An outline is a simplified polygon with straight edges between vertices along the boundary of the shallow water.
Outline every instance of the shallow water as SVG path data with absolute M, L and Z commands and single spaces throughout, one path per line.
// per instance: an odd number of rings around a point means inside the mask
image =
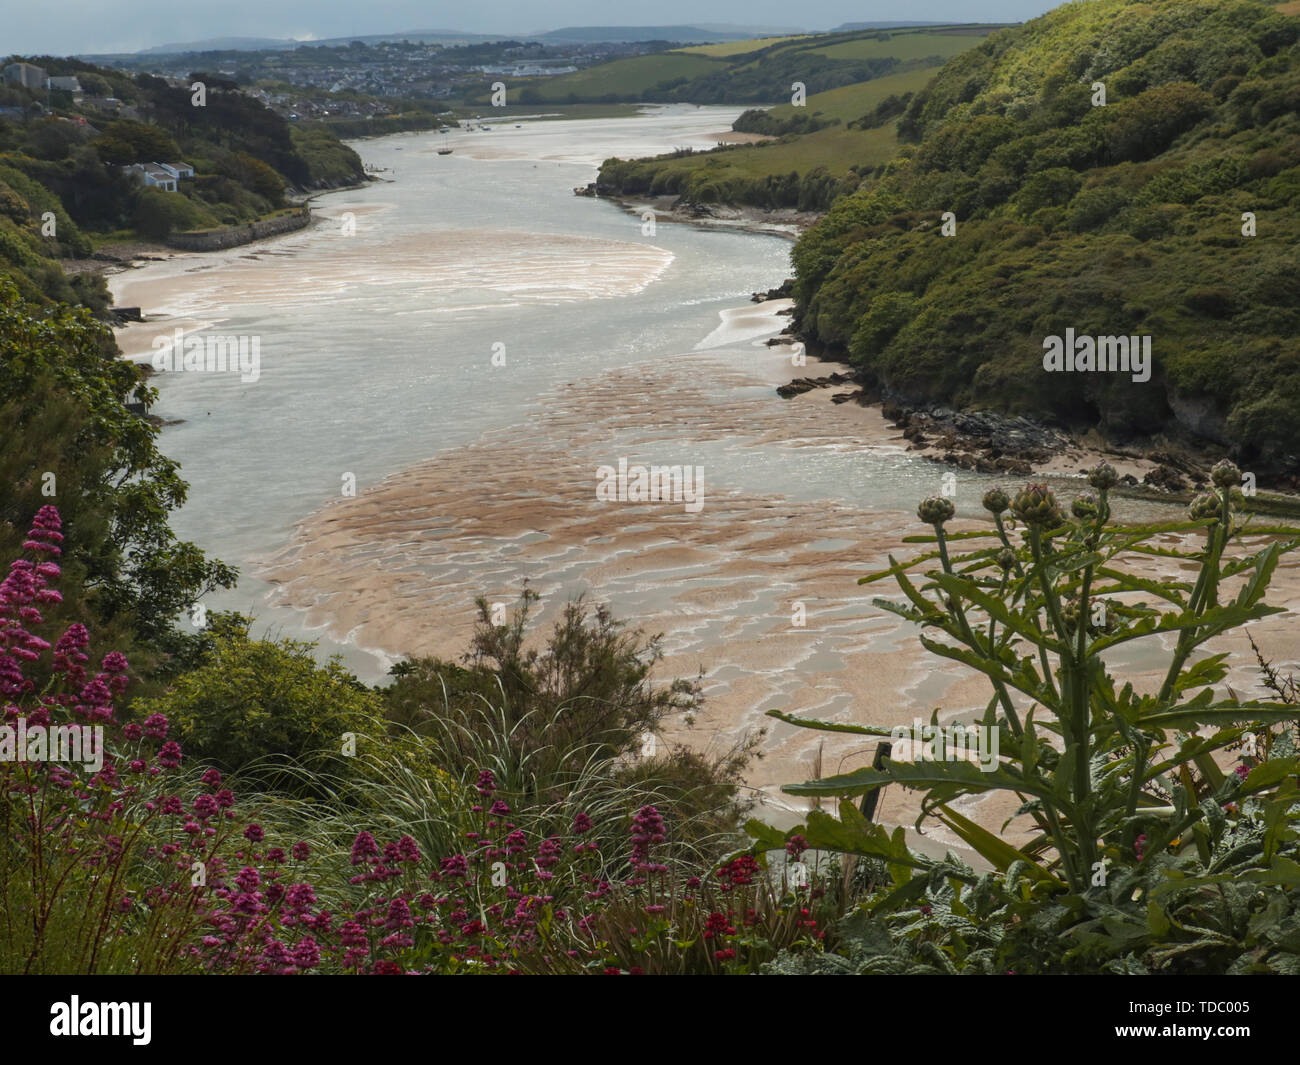
M 869 601 L 897 590 L 856 585 L 919 532 L 915 502 L 940 490 L 946 469 L 913 454 L 876 414 L 816 392 L 783 402 L 773 386 L 824 369 L 792 366 L 787 348 L 763 343 L 785 323 L 776 304 L 746 302 L 788 275 L 789 242 L 775 236 L 664 223 L 644 232 L 642 220 L 607 202 L 572 195 L 608 154 L 645 155 L 687 143 L 708 144 L 738 113 L 732 109 L 675 107 L 636 119 L 542 123 L 484 133 L 402 135 L 356 144 L 366 162 L 391 169 L 392 182 L 323 197 L 312 229 L 244 249 L 150 265 L 112 280 L 118 300 L 162 317 L 122 334 L 127 353 L 148 354 L 152 337 L 178 324 L 261 338 L 259 380 L 204 373 L 159 374 L 160 414 L 184 421 L 163 431 L 162 448 L 181 463 L 192 494 L 173 524 L 181 536 L 242 569 L 239 589 L 209 597 L 209 606 L 249 612 L 274 633 L 317 639 L 370 682 L 404 653 L 454 655 L 465 647 L 478 594 L 509 603 L 526 577 L 542 595 L 542 624 L 571 596 L 584 592 L 665 639 L 664 677 L 705 671 L 709 711 L 694 741 L 718 749 L 762 722 L 765 709 L 885 724 L 984 704 L 981 684 L 921 653 L 913 631 Z M 703 468 L 703 505 L 597 501 L 596 467 L 627 462 Z M 804 777 L 823 735 L 776 724 L 750 781 L 771 795 L 778 783 Z M 957 517 L 980 518 L 979 499 L 993 479 L 958 471 Z M 827 745 L 827 773 L 862 763 L 872 744 Z M 1144 517 L 1162 509 L 1123 502 L 1120 517 Z M 446 139 L 457 147 L 450 157 L 435 154 Z M 1142 671 L 1145 656 L 1119 664 Z

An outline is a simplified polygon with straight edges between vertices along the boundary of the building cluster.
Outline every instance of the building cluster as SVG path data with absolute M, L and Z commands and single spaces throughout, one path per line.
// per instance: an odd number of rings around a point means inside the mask
M 29 63 L 15 61 L 2 69 L 3 83 L 39 92 L 63 91 L 72 94 L 76 106 L 96 111 L 113 118 L 141 119 L 138 110 L 115 97 L 86 94 L 77 76 L 49 76 L 43 68 Z M 18 120 L 24 116 L 24 108 L 11 107 L 0 108 L 0 117 Z

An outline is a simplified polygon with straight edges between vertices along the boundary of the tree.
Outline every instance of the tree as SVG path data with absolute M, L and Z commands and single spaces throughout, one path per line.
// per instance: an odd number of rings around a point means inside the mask
M 186 640 L 174 627 L 174 619 L 210 590 L 234 586 L 236 571 L 218 561 L 208 559 L 194 544 L 178 540 L 168 524 L 168 514 L 183 504 L 188 490 L 177 463 L 161 454 L 156 443 L 159 430 L 127 403 L 153 404 L 157 393 L 143 384 L 140 368 L 119 358 L 110 330 L 84 311 L 61 306 L 40 317 L 22 302 L 14 284 L 0 280 L 0 473 L 7 488 L 0 506 L 0 548 L 13 553 L 39 507 L 56 502 L 76 537 L 71 560 L 87 611 L 99 621 L 129 629 L 135 638 L 163 652 L 175 652 Z

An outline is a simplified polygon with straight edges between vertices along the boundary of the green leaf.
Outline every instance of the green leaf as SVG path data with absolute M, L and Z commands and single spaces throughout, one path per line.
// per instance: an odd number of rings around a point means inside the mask
M 782 787 L 787 794 L 809 796 L 852 796 L 861 795 L 893 783 L 913 788 L 929 789 L 944 785 L 956 785 L 958 792 L 979 793 L 996 790 L 1023 792 L 1056 802 L 1058 798 L 1053 791 L 1041 783 L 1024 779 L 1003 766 L 986 773 L 969 761 L 904 763 L 886 759 L 881 769 L 863 768 L 850 773 Z
M 1036 879 L 1052 883 L 1064 889 L 1066 885 L 1052 875 L 1031 858 L 995 835 L 945 805 L 938 808 L 936 816 L 978 853 L 1003 873 L 1015 861 L 1025 862 L 1028 872 Z
M 1142 715 L 1139 720 L 1141 727 L 1147 729 L 1180 729 L 1188 731 L 1207 725 L 1225 727 L 1237 722 L 1283 722 L 1295 720 L 1297 716 L 1297 707 L 1284 704 L 1249 701 L 1251 702 L 1227 702 L 1201 707 L 1181 707 Z
M 894 730 L 886 727 L 821 721 L 799 717 L 776 710 L 767 710 L 765 715 L 799 727 L 815 730 L 858 734 L 889 738 L 894 735 Z

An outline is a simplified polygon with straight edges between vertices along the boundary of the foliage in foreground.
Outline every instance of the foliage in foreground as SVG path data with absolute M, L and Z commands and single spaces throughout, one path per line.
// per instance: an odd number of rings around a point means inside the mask
M 815 811 L 797 831 L 811 846 L 886 863 L 889 886 L 863 903 L 841 927 L 846 957 L 779 962 L 781 971 L 1238 973 L 1300 971 L 1300 797 L 1294 691 L 1266 673 L 1274 700 L 1247 700 L 1218 694 L 1227 674 L 1227 653 L 1199 654 L 1210 639 L 1281 610 L 1263 601 L 1279 557 L 1297 547 L 1297 529 L 1252 526 L 1238 510 L 1240 471 L 1226 460 L 1213 469 L 1214 491 L 1196 499 L 1185 522 L 1133 528 L 1111 525 L 1108 497 L 1116 472 L 1104 463 L 1088 476 L 1095 493 L 1075 499 L 1068 520 L 1045 485 L 1030 485 L 1012 499 L 996 488 L 985 496 L 994 531 L 947 532 L 953 503 L 937 496 L 920 504 L 920 518 L 934 527 L 934 549 L 862 580 L 897 580 L 906 602 L 874 601 L 934 634 L 920 637 L 926 649 L 987 676 L 993 693 L 972 726 L 987 731 L 1002 756 L 988 767 L 943 744 L 926 752 L 913 734 L 912 759 L 789 787 L 792 794 L 842 798 L 839 819 Z M 975 851 L 993 870 L 981 873 L 951 854 L 940 860 L 912 852 L 902 833 L 867 822 L 849 800 L 892 783 L 924 793 L 920 823 L 931 816 Z M 1160 636 L 1172 641 L 1161 684 L 1148 693 L 1115 679 L 1105 653 Z M 1017 847 L 962 815 L 959 803 L 998 792 L 1014 796 L 1032 827 L 1027 842 Z M 772 712 L 783 720 L 812 728 L 889 737 L 892 729 L 816 722 Z M 1142 574 L 1154 562 L 1193 566 L 1194 576 L 1156 580 Z M 780 846 L 783 835 L 751 822 L 760 850 Z M 1169 545 L 1180 534 L 1204 537 L 1197 549 Z M 993 543 L 954 555 L 949 547 L 982 539 Z M 1017 545 L 1003 516 L 1008 510 L 1023 530 Z M 911 571 L 928 564 L 921 582 Z
M 0 591 L 0 695 L 5 702 L 0 774 L 0 970 L 20 973 L 595 972 L 753 971 L 783 948 L 816 947 L 827 923 L 825 892 L 812 876 L 777 887 L 744 855 L 707 873 L 724 840 L 703 835 L 700 824 L 669 822 L 677 800 L 669 770 L 628 777 L 612 751 L 574 768 L 564 789 L 538 790 L 524 766 L 515 766 L 514 790 L 501 786 L 491 766 L 511 765 L 511 735 L 484 730 L 469 753 L 409 733 L 406 744 L 363 751 L 345 780 L 302 769 L 312 788 L 251 791 L 213 766 L 190 765 L 160 704 L 142 700 L 132 721 L 119 716 L 129 679 L 127 658 L 114 650 L 91 672 L 89 631 L 74 621 L 52 643 L 40 634 L 62 597 L 53 584 L 62 576 L 63 524 L 55 507 L 40 510 Z M 63 757 L 14 737 L 46 729 L 76 737 L 79 752 L 102 729 L 101 764 Z M 186 716 L 189 694 L 176 705 L 186 733 L 210 748 L 218 739 Z M 246 779 L 263 788 L 266 775 L 248 771 Z

